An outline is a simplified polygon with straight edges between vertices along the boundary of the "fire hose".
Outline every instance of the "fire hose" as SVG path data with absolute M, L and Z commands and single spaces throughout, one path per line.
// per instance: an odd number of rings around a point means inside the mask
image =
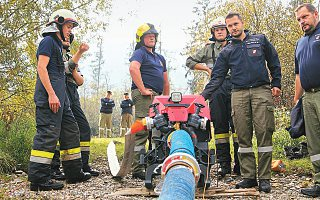
M 170 154 L 165 160 L 162 166 L 161 174 L 164 179 L 162 188 L 159 199 L 161 200 L 180 199 L 188 200 L 194 199 L 195 195 L 195 188 L 200 176 L 200 168 L 195 158 L 194 145 L 193 147 L 192 139 L 186 131 L 182 130 L 177 130 L 172 133 L 168 141 L 170 149 Z

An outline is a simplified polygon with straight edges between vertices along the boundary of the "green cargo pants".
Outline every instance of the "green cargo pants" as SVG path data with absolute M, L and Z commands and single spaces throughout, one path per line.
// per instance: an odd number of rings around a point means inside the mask
M 132 89 L 132 99 L 135 106 L 135 120 L 140 120 L 148 116 L 149 110 L 149 105 L 151 105 L 155 95 L 156 96 L 160 94 L 153 91 L 153 96 L 143 96 L 138 89 L 134 89 L 133 91 Z M 149 135 L 147 131 L 141 131 L 135 134 L 135 146 L 134 151 L 135 151 L 134 155 L 133 168 L 133 173 L 137 173 L 145 171 L 143 167 L 139 166 L 140 155 L 140 151 L 144 149 Z
M 256 160 L 252 145 L 253 129 L 257 139 L 258 153 L 258 179 L 271 179 L 272 145 L 272 135 L 275 127 L 274 122 L 274 108 L 270 86 L 265 85 L 259 87 L 247 89 L 234 89 L 232 92 L 232 112 L 235 128 L 238 135 L 239 146 L 238 154 L 243 178 L 256 179 Z
M 303 99 L 303 106 L 305 125 L 307 142 L 308 144 L 308 150 L 310 157 L 310 159 L 314 168 L 315 172 L 314 179 L 315 184 L 320 184 L 320 91 L 316 92 L 305 92 Z

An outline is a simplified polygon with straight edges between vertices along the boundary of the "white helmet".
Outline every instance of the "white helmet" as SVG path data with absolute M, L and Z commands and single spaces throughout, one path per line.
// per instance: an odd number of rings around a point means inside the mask
M 52 13 L 50 17 L 49 16 L 49 21 L 47 25 L 54 23 L 61 25 L 62 25 L 68 22 L 72 22 L 74 26 L 75 27 L 79 25 L 76 18 L 75 14 L 71 11 L 66 9 L 60 9 Z
M 220 16 L 221 17 L 219 17 L 214 20 L 213 19 L 212 25 L 212 29 L 217 28 L 225 28 L 227 27 L 225 22 L 225 18 Z
M 42 31 L 41 35 L 44 37 L 50 34 L 50 33 L 54 33 L 59 32 L 59 29 L 57 28 L 57 24 L 53 23 L 51 24 L 50 25 L 45 27 Z

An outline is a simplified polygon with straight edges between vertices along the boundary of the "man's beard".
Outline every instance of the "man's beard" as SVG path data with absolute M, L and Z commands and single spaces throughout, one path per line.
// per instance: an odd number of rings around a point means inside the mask
M 235 35 L 232 34 L 232 37 L 237 38 L 238 38 L 242 35 L 243 31 L 239 31 L 239 33 Z
M 312 31 L 313 33 L 313 31 L 315 27 L 311 25 L 309 25 L 309 28 L 305 30 L 302 30 L 306 33 L 304 34 L 310 34 Z

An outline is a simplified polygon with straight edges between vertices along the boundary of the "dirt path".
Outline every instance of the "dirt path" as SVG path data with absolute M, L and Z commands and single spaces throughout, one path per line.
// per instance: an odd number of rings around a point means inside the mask
M 92 166 L 102 172 L 99 177 L 94 177 L 90 180 L 88 182 L 76 184 L 66 184 L 64 189 L 60 191 L 35 192 L 29 191 L 29 184 L 26 180 L 28 176 L 24 173 L 20 174 L 7 175 L 9 180 L 0 180 L 0 194 L 4 192 L 4 196 L 0 195 L 0 199 L 4 198 L 5 199 L 13 198 L 18 199 L 61 199 L 65 200 L 70 199 L 118 199 L 116 200 L 125 199 L 155 199 L 157 198 L 137 196 L 136 197 L 128 196 L 111 196 L 110 194 L 123 188 L 133 188 L 144 187 L 144 182 L 134 179 L 132 179 L 130 174 L 121 181 L 117 181 L 112 178 L 107 166 L 107 160 L 101 159 Z M 311 199 L 301 195 L 299 191 L 301 187 L 305 187 L 311 184 L 311 178 L 309 177 L 294 175 L 279 175 L 277 174 L 272 177 L 272 192 L 269 194 L 261 193 L 261 199 L 279 199 L 283 200 L 288 199 Z M 241 179 L 238 177 L 228 177 L 223 180 L 218 182 L 218 187 L 224 187 L 228 189 L 234 189 L 236 183 Z M 236 198 L 227 198 L 230 199 L 255 199 L 257 198 L 241 197 Z M 216 179 L 213 179 L 211 186 L 217 186 Z M 214 171 L 212 170 L 211 177 L 214 177 Z

